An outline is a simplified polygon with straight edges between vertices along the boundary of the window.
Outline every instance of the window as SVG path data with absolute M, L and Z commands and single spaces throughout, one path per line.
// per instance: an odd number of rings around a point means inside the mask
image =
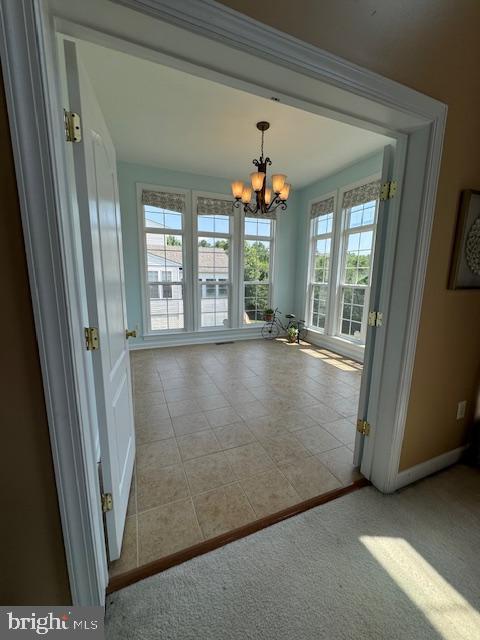
M 216 199 L 199 196 L 197 202 L 197 273 L 199 292 L 199 319 L 200 328 L 220 328 L 230 326 L 231 314 L 231 251 L 233 235 L 233 220 L 232 201 Z
M 263 320 L 264 312 L 271 304 L 271 257 L 273 253 L 273 233 L 274 221 L 269 219 L 244 217 L 244 226 L 243 266 L 244 276 L 244 323 L 258 322 Z
M 363 344 L 365 340 L 377 217 L 380 182 L 375 180 L 344 191 L 340 210 L 333 195 L 312 204 L 311 210 L 309 288 L 307 316 L 309 326 L 328 335 L 334 335 Z
M 314 204 L 311 209 L 311 233 L 309 299 L 309 309 L 310 325 L 323 332 L 325 331 L 328 304 L 329 300 L 329 287 L 331 267 L 331 258 L 335 201 L 333 196 Z
M 146 294 L 147 315 L 146 322 L 149 331 L 178 330 L 184 329 L 184 311 L 183 286 L 184 252 L 183 232 L 185 204 L 185 196 L 181 194 L 143 190 L 142 195 L 143 222 L 146 263 Z
M 144 298 L 144 326 L 147 333 L 174 332 L 239 328 L 263 320 L 265 309 L 271 305 L 274 220 L 251 217 L 245 218 L 242 211 L 233 207 L 233 199 L 229 196 L 158 187 L 141 185 L 139 214 L 143 237 L 142 263 Z
M 345 228 L 343 235 L 343 250 L 339 292 L 340 302 L 338 333 L 342 336 L 364 342 L 366 333 L 366 319 L 370 289 L 371 271 L 373 259 L 374 237 L 377 209 L 377 200 L 372 200 L 361 204 L 344 209 Z

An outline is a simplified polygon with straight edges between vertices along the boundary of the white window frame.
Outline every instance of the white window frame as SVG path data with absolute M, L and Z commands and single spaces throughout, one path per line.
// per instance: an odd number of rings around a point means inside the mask
M 336 233 L 338 191 L 336 190 L 314 198 L 308 202 L 308 214 L 309 218 L 308 235 L 308 248 L 307 250 L 308 260 L 305 313 L 305 319 L 307 327 L 312 330 L 325 335 L 329 335 L 330 312 L 331 300 L 332 278 L 335 274 L 335 270 L 333 265 L 336 258 Z M 328 287 L 325 326 L 323 329 L 312 324 L 311 323 L 313 315 L 313 288 L 314 284 L 313 280 L 314 266 L 315 244 L 318 239 L 331 237 L 330 259 L 329 262 Z M 311 217 L 311 209 L 314 204 L 331 198 L 332 196 L 334 200 L 332 232 L 329 234 L 314 235 L 316 222 L 318 217 Z
M 324 331 L 311 324 L 311 273 L 313 261 L 314 219 L 309 220 L 308 248 L 309 264 L 307 273 L 305 313 L 308 330 L 326 337 L 328 339 L 339 340 L 353 345 L 357 348 L 364 349 L 367 325 L 373 260 L 371 261 L 369 277 L 370 283 L 365 297 L 364 312 L 362 320 L 362 333 L 360 338 L 349 337 L 340 332 L 341 302 L 341 275 L 343 271 L 345 256 L 344 248 L 347 234 L 373 229 L 374 233 L 372 253 L 373 259 L 375 254 L 375 235 L 378 216 L 378 199 L 376 207 L 374 225 L 368 225 L 350 230 L 346 229 L 347 210 L 343 209 L 343 200 L 344 194 L 352 189 L 377 181 L 381 178 L 381 174 L 377 173 L 348 184 L 344 185 L 333 191 L 318 196 L 308 202 L 308 215 L 310 215 L 312 205 L 333 196 L 335 201 L 333 223 L 333 237 L 331 247 L 331 253 L 327 315 Z
M 180 188 L 174 188 L 156 184 L 136 183 L 139 248 L 142 309 L 142 328 L 144 337 L 184 333 L 190 330 L 192 325 L 191 282 L 191 207 L 191 191 Z M 146 233 L 158 233 L 182 236 L 183 274 L 182 286 L 183 292 L 184 324 L 183 328 L 155 330 L 151 329 L 148 292 L 147 285 L 148 272 L 146 238 Z M 182 230 L 170 229 L 153 229 L 145 226 L 144 205 L 142 201 L 142 190 L 149 190 L 183 195 L 185 199 L 185 210 L 182 215 Z M 163 299 L 163 291 L 159 299 Z
M 366 339 L 367 325 L 371 286 L 371 280 L 376 242 L 376 230 L 377 226 L 379 201 L 377 198 L 375 206 L 374 223 L 353 228 L 347 228 L 348 213 L 351 208 L 347 209 L 342 209 L 342 234 L 340 246 L 338 282 L 335 296 L 337 305 L 335 323 L 335 335 L 345 340 L 364 346 Z M 357 233 L 367 232 L 372 230 L 373 234 L 370 265 L 368 276 L 369 281 L 369 285 L 349 285 L 342 282 L 342 275 L 344 272 L 347 254 L 348 239 L 350 235 Z M 349 287 L 356 289 L 364 289 L 365 291 L 360 337 L 358 338 L 341 333 L 342 309 L 342 290 Z
M 232 201 L 232 208 L 234 200 L 231 195 L 204 191 L 192 190 L 192 218 L 191 222 L 192 236 L 192 271 L 194 287 L 193 295 L 194 323 L 193 331 L 200 332 L 219 331 L 238 327 L 238 315 L 235 302 L 235 291 L 238 286 L 238 270 L 233 266 L 237 264 L 238 243 L 238 224 L 236 224 L 236 208 L 230 216 L 229 234 L 214 232 L 202 232 L 198 230 L 197 202 L 200 197 Z M 224 326 L 201 327 L 201 302 L 200 287 L 202 286 L 198 280 L 198 236 L 217 238 L 229 237 L 229 280 L 217 284 L 224 284 L 229 287 L 228 306 L 228 324 Z
M 241 260 L 239 291 L 240 305 L 240 311 L 239 326 L 245 328 L 258 328 L 260 321 L 248 323 L 245 323 L 245 286 L 246 284 L 244 276 L 245 269 L 244 258 L 244 248 L 246 240 L 270 241 L 269 271 L 269 277 L 268 282 L 249 282 L 248 284 L 269 284 L 268 305 L 272 307 L 274 296 L 273 290 L 275 278 L 275 248 L 276 222 L 276 218 L 265 218 L 253 216 L 245 215 L 242 208 L 241 223 L 241 234 L 239 248 Z M 255 220 L 269 219 L 270 223 L 270 236 L 254 236 L 245 233 L 245 220 L 248 218 Z

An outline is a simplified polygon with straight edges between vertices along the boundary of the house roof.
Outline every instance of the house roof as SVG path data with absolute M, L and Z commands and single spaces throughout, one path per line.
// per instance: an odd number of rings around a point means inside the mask
M 206 248 L 198 253 L 198 267 L 201 272 L 207 268 L 228 271 L 228 253 L 220 248 L 212 247 L 214 248 Z M 148 249 L 148 256 L 154 258 L 154 263 L 159 265 L 182 266 L 183 258 L 181 250 L 173 250 L 169 248 L 167 252 L 160 250 Z

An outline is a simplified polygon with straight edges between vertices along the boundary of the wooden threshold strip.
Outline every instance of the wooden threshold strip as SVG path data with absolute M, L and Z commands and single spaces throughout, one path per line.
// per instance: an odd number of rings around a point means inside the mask
M 112 593 L 191 559 L 209 552 L 268 527 L 279 522 L 297 515 L 318 506 L 355 491 L 371 484 L 364 477 L 349 485 L 301 502 L 293 506 L 250 523 L 172 554 L 146 564 L 132 570 L 111 578 L 106 593 Z

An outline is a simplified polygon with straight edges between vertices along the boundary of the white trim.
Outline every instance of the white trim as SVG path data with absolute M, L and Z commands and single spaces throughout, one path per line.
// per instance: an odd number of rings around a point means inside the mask
M 52 64 L 52 52 L 37 35 L 46 28 L 44 15 L 40 3 L 27 0 L 1 1 L 0 8 L 0 49 L 7 102 L 33 308 L 46 405 L 71 594 L 73 604 L 103 605 L 108 577 L 95 446 L 90 425 L 89 406 L 86 391 L 81 322 L 82 314 L 77 295 L 69 295 L 76 289 L 72 229 L 60 211 L 69 210 L 69 199 L 65 190 L 66 174 L 62 126 L 55 126 L 51 115 L 60 113 L 51 77 L 45 77 L 46 67 Z M 52 147 L 60 151 L 59 155 L 51 153 Z
M 253 327 L 217 329 L 210 330 L 206 329 L 199 331 L 181 333 L 173 333 L 160 336 L 150 336 L 142 343 L 133 343 L 129 345 L 130 350 L 157 348 L 224 342 L 261 339 L 262 338 L 261 331 L 262 325 Z
M 444 104 L 280 32 L 210 0 L 117 0 L 116 4 L 99 0 L 58 4 L 65 28 L 72 28 L 72 35 L 82 36 L 156 60 L 269 97 L 273 87 L 285 86 L 290 93 L 274 92 L 287 104 L 363 126 L 403 141 L 409 135 L 405 178 L 410 202 L 401 209 L 407 221 L 413 216 L 413 231 L 418 241 L 403 255 L 396 271 L 403 274 L 403 291 L 395 291 L 395 303 L 403 312 L 391 315 L 385 334 L 380 370 L 382 391 L 374 411 L 381 426 L 370 439 L 378 454 L 374 458 L 372 480 L 382 492 L 395 489 L 409 397 L 435 203 L 447 109 Z M 0 0 L 0 48 L 12 136 L 35 318 L 71 588 L 74 604 L 101 604 L 106 579 L 98 533 L 101 513 L 93 498 L 99 481 L 92 475 L 95 453 L 88 440 L 88 407 L 82 394 L 81 336 L 75 314 L 78 294 L 71 279 L 70 238 L 65 223 L 67 205 L 65 171 L 61 163 L 63 153 L 61 110 L 55 92 L 54 32 L 51 16 L 47 16 L 48 0 Z M 182 37 L 172 28 L 143 14 L 183 27 Z M 86 19 L 100 31 L 77 25 Z M 229 47 L 238 50 L 234 55 L 218 55 Z M 297 82 L 286 80 L 299 71 Z M 118 2 L 135 10 L 127 13 Z M 398 287 L 396 272 L 390 279 Z M 256 55 L 255 64 L 244 63 Z
M 178 187 L 168 187 L 161 185 L 155 185 L 147 183 L 135 182 L 136 191 L 137 219 L 139 255 L 141 280 L 140 284 L 142 307 L 142 337 L 162 335 L 169 331 L 156 331 L 150 330 L 148 303 L 147 284 L 146 278 L 147 272 L 146 230 L 144 214 L 144 207 L 141 196 L 143 190 L 162 191 L 168 193 L 181 194 L 185 195 L 185 210 L 182 214 L 182 231 L 172 230 L 172 232 L 182 236 L 182 253 L 185 267 L 184 274 L 191 272 L 187 267 L 191 265 L 190 258 L 191 232 L 187 231 L 191 226 L 191 194 L 190 190 Z M 191 311 L 191 305 L 186 302 L 190 294 L 191 286 L 188 278 L 184 278 L 183 283 L 184 318 L 184 330 L 174 330 L 175 334 L 188 329 Z M 169 230 L 159 230 L 159 234 Z
M 363 364 L 364 354 L 364 347 L 360 345 L 356 344 L 337 336 L 326 335 L 310 328 L 307 333 L 307 340 L 312 344 L 329 350 L 337 353 L 345 357 L 350 358 Z
M 396 480 L 395 489 L 397 490 L 449 467 L 459 462 L 467 446 L 462 446 L 447 452 L 436 457 L 414 466 L 398 473 Z

